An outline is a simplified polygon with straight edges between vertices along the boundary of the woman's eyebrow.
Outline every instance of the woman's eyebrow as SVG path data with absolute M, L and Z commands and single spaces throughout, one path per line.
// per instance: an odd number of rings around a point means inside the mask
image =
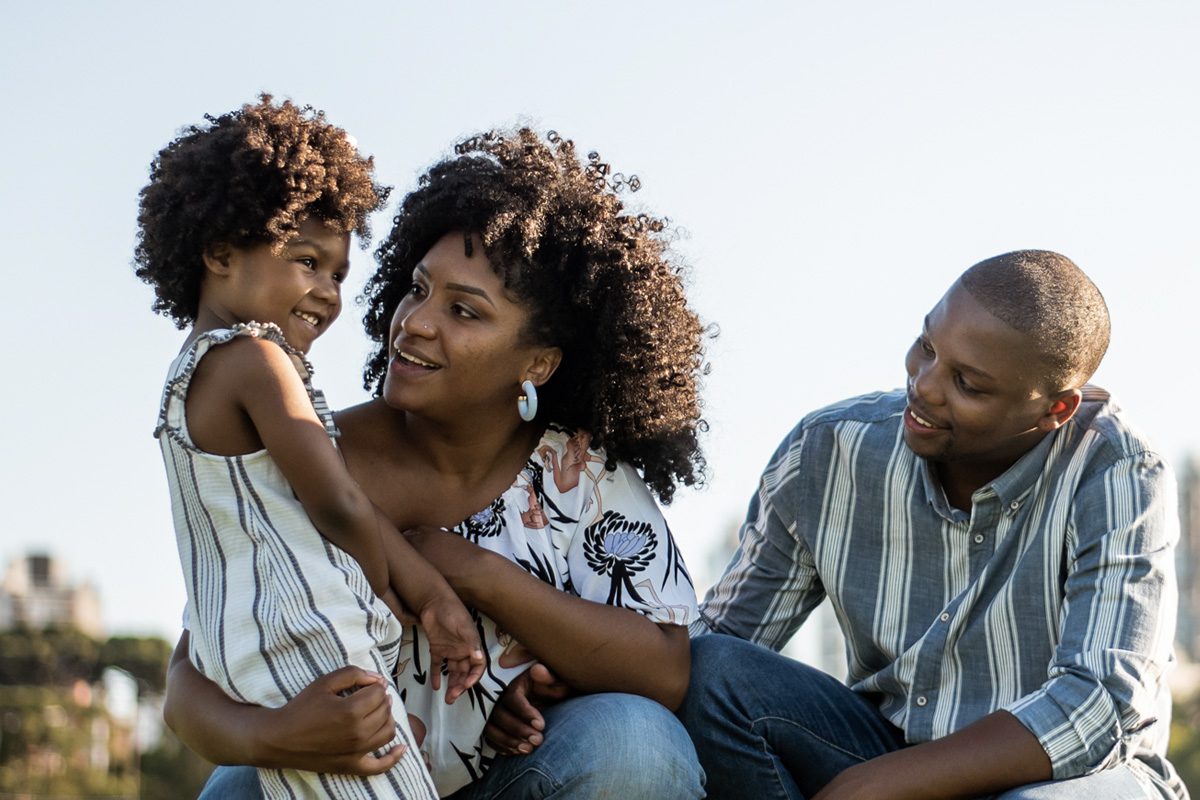
M 458 291 L 481 297 L 483 299 L 495 308 L 495 304 L 486 291 L 481 288 L 452 282 L 445 285 L 447 289 Z M 419 263 L 415 266 L 414 270 L 425 275 L 427 279 L 430 278 L 429 271 L 424 265 Z

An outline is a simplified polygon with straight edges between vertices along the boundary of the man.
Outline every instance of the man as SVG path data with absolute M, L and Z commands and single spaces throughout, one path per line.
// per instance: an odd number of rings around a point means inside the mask
M 693 643 L 692 687 L 680 713 L 697 746 L 710 798 L 936 798 L 967 797 L 1112 799 L 1188 797 L 1165 755 L 1170 706 L 1164 675 L 1170 663 L 1176 602 L 1172 550 L 1179 535 L 1172 473 L 1102 390 L 1086 385 L 1108 347 L 1109 321 L 1102 295 L 1077 266 L 1056 252 L 1020 251 L 985 260 L 962 275 L 929 314 L 906 359 L 907 389 L 851 399 L 806 416 L 780 446 L 762 477 L 731 563 L 705 600 Z M 849 686 L 777 652 L 824 597 L 830 598 L 847 641 Z

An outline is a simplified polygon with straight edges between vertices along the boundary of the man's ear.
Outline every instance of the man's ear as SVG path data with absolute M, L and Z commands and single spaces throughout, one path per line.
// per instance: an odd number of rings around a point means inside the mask
M 1050 403 L 1045 412 L 1038 422 L 1038 428 L 1045 432 L 1051 432 L 1059 428 L 1072 418 L 1078 409 L 1083 395 L 1079 389 L 1070 389 L 1053 395 L 1049 398 Z
M 562 350 L 557 347 L 541 347 L 533 357 L 530 364 L 526 370 L 526 379 L 530 380 L 535 386 L 540 386 L 546 383 L 556 370 L 562 359 Z
M 228 275 L 230 271 L 230 264 L 232 257 L 232 247 L 222 242 L 215 242 L 207 246 L 202 255 L 202 259 L 208 272 L 218 275 Z

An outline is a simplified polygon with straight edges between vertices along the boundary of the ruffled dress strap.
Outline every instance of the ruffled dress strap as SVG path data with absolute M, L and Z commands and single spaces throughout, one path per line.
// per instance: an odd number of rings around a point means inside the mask
M 332 438 L 340 436 L 331 410 L 322 392 L 313 387 L 311 377 L 314 370 L 307 358 L 288 343 L 281 329 L 273 323 L 239 323 L 229 328 L 211 330 L 200 335 L 171 365 L 161 399 L 157 424 L 153 432 L 155 438 L 167 435 L 189 450 L 198 451 L 186 431 L 185 402 L 190 383 L 200 359 L 214 346 L 223 344 L 243 336 L 268 340 L 278 345 L 288 354 L 302 380 L 314 408 L 327 434 Z

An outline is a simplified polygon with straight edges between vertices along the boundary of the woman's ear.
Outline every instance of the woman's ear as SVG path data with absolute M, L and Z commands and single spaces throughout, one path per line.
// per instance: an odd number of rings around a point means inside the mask
M 546 383 L 556 370 L 562 359 L 562 350 L 557 347 L 542 347 L 534 355 L 526 371 L 526 379 L 530 380 L 535 386 L 540 386 Z
M 202 255 L 202 259 L 208 272 L 218 275 L 229 275 L 232 249 L 228 244 L 221 242 L 215 242 L 207 246 Z

